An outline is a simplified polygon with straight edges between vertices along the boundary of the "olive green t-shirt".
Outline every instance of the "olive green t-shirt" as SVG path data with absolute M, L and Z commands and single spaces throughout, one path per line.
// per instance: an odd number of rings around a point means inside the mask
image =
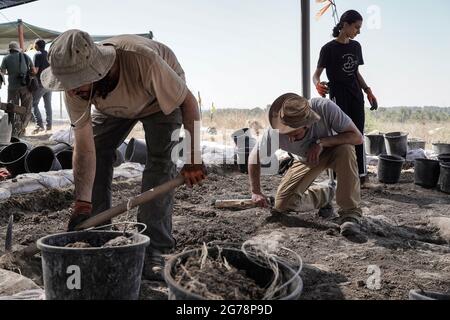
M 165 114 L 170 114 L 182 104 L 189 90 L 186 85 L 184 72 L 172 50 L 161 43 L 135 35 L 124 35 L 111 38 L 101 42 L 102 45 L 111 45 L 115 47 L 120 67 L 120 74 L 118 83 L 115 89 L 104 99 L 100 97 L 93 97 L 92 102 L 98 112 L 114 117 L 129 119 L 139 119 L 161 111 Z M 71 122 L 76 124 L 76 128 L 83 127 L 90 119 L 90 107 L 86 101 L 78 97 L 70 97 L 66 92 L 65 99 L 68 112 Z
M 13 52 L 4 57 L 0 69 L 8 71 L 8 89 L 11 90 L 19 89 L 26 86 L 21 83 L 21 79 L 19 78 L 19 74 L 26 74 L 28 71 L 28 69 L 34 67 L 33 63 L 30 57 L 26 53 Z

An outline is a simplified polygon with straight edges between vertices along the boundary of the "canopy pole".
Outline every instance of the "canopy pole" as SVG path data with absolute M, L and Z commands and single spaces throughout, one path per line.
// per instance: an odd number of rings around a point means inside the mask
M 63 117 L 63 104 L 62 91 L 59 92 L 60 112 L 60 118 L 62 121 Z
M 301 0 L 301 38 L 302 50 L 301 48 L 302 56 L 302 90 L 304 98 L 311 99 L 311 84 L 310 50 L 310 0 Z
M 21 19 L 18 19 L 17 24 L 18 22 L 18 33 L 19 45 L 23 52 L 24 50 L 25 52 L 25 45 L 24 36 L 23 23 Z

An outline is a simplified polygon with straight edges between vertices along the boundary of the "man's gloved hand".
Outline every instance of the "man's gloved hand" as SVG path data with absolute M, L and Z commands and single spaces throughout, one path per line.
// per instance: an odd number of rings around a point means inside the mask
M 206 168 L 204 164 L 185 164 L 181 172 L 181 174 L 185 178 L 185 182 L 188 187 L 193 187 L 193 185 L 197 184 L 201 184 L 201 183 L 207 176 L 207 172 Z
M 375 111 L 378 110 L 378 103 L 376 98 L 372 92 L 371 88 L 367 88 L 364 90 L 371 105 L 371 111 Z
M 327 83 L 325 82 L 318 82 L 316 85 L 316 89 L 320 96 L 325 98 L 325 96 L 329 93 L 329 89 Z
M 75 231 L 75 227 L 91 217 L 92 209 L 92 203 L 79 200 L 77 200 L 74 205 L 70 219 L 68 224 L 68 228 L 67 228 L 69 232 L 74 231 Z

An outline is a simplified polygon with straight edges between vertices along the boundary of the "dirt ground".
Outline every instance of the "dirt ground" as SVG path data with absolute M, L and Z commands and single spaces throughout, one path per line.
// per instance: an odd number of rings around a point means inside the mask
M 297 252 L 302 258 L 305 266 L 301 275 L 304 282 L 303 299 L 408 299 L 408 290 L 422 288 L 427 290 L 445 292 L 450 288 L 450 244 L 439 237 L 438 230 L 430 226 L 429 217 L 450 217 L 450 196 L 434 190 L 426 190 L 414 185 L 412 170 L 403 171 L 401 183 L 391 186 L 377 185 L 375 174 L 371 174 L 371 187 L 362 191 L 365 218 L 364 227 L 367 243 L 354 243 L 342 237 L 337 226 L 330 221 L 317 217 L 316 212 L 298 213 L 273 217 L 267 209 L 252 209 L 240 211 L 216 210 L 210 204 L 215 199 L 249 198 L 248 176 L 238 173 L 225 173 L 215 170 L 204 184 L 191 190 L 182 186 L 176 191 L 173 221 L 173 232 L 177 245 L 172 254 L 199 247 L 204 243 L 239 243 L 254 238 L 262 237 L 275 232 L 283 235 L 282 245 Z M 16 197 L 0 203 L 0 243 L 3 248 L 8 218 L 14 213 L 14 250 L 19 249 L 46 235 L 64 230 L 70 213 L 69 208 L 73 200 L 72 188 L 61 190 L 49 190 Z M 114 181 L 113 188 L 113 205 L 125 201 L 140 192 L 140 179 Z M 167 288 L 163 284 L 143 281 L 141 293 L 141 299 L 167 299 Z M 15 271 L 31 278 L 42 286 L 40 258 L 36 256 L 33 261 Z M 277 176 L 262 177 L 263 190 L 268 195 L 274 195 L 281 178 Z M 120 221 L 135 221 L 136 209 L 116 219 Z M 381 281 L 378 291 L 373 285 L 377 275 Z

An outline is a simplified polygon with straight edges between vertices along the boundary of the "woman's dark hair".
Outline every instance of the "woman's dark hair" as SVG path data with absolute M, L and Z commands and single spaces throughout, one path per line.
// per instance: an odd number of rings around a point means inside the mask
M 36 45 L 40 51 L 45 50 L 46 42 L 44 40 L 40 39 L 38 41 L 37 39 L 35 43 Z
M 363 19 L 362 15 L 358 12 L 354 10 L 351 10 L 347 11 L 341 16 L 340 21 L 334 28 L 333 31 L 333 37 L 335 37 L 335 38 L 339 36 L 340 32 L 344 26 L 344 23 L 352 24 L 358 21 L 363 21 Z

